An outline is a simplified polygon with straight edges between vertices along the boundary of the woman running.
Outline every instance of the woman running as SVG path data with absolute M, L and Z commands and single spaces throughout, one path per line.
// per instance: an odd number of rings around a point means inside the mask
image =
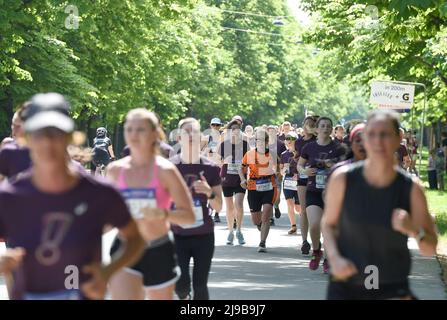
M 300 208 L 297 190 L 297 178 L 298 180 L 297 167 L 298 155 L 295 149 L 295 143 L 298 137 L 296 133 L 290 130 L 285 136 L 285 143 L 288 151 L 284 151 L 281 155 L 281 159 L 280 166 L 282 176 L 284 176 L 284 182 L 283 189 L 288 208 L 288 214 L 291 225 L 291 227 L 287 234 L 294 234 L 297 232 L 296 219 L 296 212 L 301 212 Z
M 299 173 L 298 184 L 298 196 L 301 209 L 300 214 L 300 227 L 302 239 L 301 252 L 304 256 L 305 255 L 309 254 L 311 247 L 308 241 L 307 241 L 309 226 L 306 209 L 306 193 L 307 189 L 308 177 L 305 173 Z M 297 140 L 295 144 L 295 148 L 297 152 L 299 157 L 301 153 L 304 146 L 309 143 L 315 141 L 316 137 L 315 125 L 317 118 L 314 116 L 307 116 L 303 122 L 303 130 L 302 128 L 303 135 Z
M 125 199 L 146 243 L 146 248 L 142 257 L 136 264 L 119 272 L 111 279 L 110 286 L 112 299 L 141 300 L 147 298 L 153 300 L 172 300 L 175 284 L 180 276 L 180 271 L 176 260 L 175 249 L 172 237 L 169 233 L 171 223 L 194 223 L 194 215 L 191 201 L 186 186 L 174 165 L 160 155 L 158 149 L 160 133 L 160 129 L 156 115 L 145 109 L 140 108 L 132 110 L 127 114 L 124 128 L 125 140 L 131 151 L 129 156 L 110 164 L 107 170 L 107 176 L 113 180 Z M 111 251 L 112 257 L 119 249 L 124 240 L 118 236 L 112 246 Z M 176 213 L 169 211 L 173 199 L 177 207 Z
M 176 250 L 181 270 L 181 276 L 176 286 L 176 293 L 181 300 L 193 298 L 195 300 L 209 300 L 209 294 L 207 285 L 209 273 L 214 252 L 214 224 L 209 212 L 212 208 L 218 212 L 222 209 L 222 191 L 220 173 L 220 168 L 205 157 L 200 155 L 200 124 L 195 118 L 186 118 L 179 122 L 181 153 L 170 159 L 178 168 L 189 189 L 193 199 L 196 222 L 188 225 L 173 225 L 172 227 L 175 237 Z M 193 296 L 191 292 L 190 261 L 193 257 L 194 264 L 192 278 Z
M 411 267 L 411 256 L 407 245 L 408 237 L 415 237 L 422 255 L 431 256 L 436 253 L 437 237 L 433 220 L 428 212 L 427 203 L 422 187 L 399 167 L 395 161 L 395 152 L 400 142 L 398 117 L 390 111 L 380 111 L 370 113 L 364 132 L 364 141 L 367 154 L 366 160 L 338 169 L 330 179 L 326 196 L 326 206 L 322 226 L 327 254 L 331 265 L 331 275 L 327 293 L 327 299 L 412 299 L 412 295 L 408 279 Z M 378 270 L 378 276 L 375 284 L 365 279 L 371 274 L 372 270 Z
M 302 150 L 298 164 L 298 170 L 308 176 L 308 183 L 306 197 L 306 210 L 309 223 L 313 252 L 309 267 L 312 271 L 318 269 L 322 254 L 320 238 L 321 232 L 320 226 L 324 207 L 323 194 L 330 168 L 342 160 L 345 150 L 340 144 L 331 139 L 332 125 L 331 119 L 325 117 L 321 117 L 316 121 L 317 133 L 318 133 L 316 141 L 307 144 Z M 327 274 L 329 266 L 326 258 L 323 263 L 323 271 Z M 305 168 L 306 161 L 309 165 L 309 168 Z
M 243 218 L 243 202 L 245 194 L 245 189 L 242 188 L 240 184 L 239 169 L 240 169 L 243 157 L 249 148 L 248 144 L 243 138 L 241 131 L 241 126 L 239 122 L 233 119 L 227 126 L 229 134 L 228 134 L 226 139 L 220 144 L 218 153 L 220 154 L 222 161 L 222 167 L 221 171 L 222 185 L 226 208 L 226 212 L 227 224 L 229 232 L 227 240 L 227 245 L 232 245 L 234 240 L 234 219 L 236 219 L 237 230 L 236 231 L 236 237 L 240 245 L 246 244 L 241 229 Z
M 256 139 L 256 148 L 247 152 L 243 158 L 242 162 L 242 166 L 239 171 L 239 175 L 241 180 L 241 185 L 244 189 L 248 189 L 248 200 L 253 222 L 261 232 L 258 252 L 267 252 L 266 247 L 266 240 L 268 236 L 273 210 L 273 204 L 275 203 L 278 192 L 276 182 L 277 163 L 271 155 L 268 148 L 269 142 L 269 135 L 265 129 L 258 129 L 255 135 Z M 244 177 L 248 168 L 249 180 Z
M 336 169 L 340 168 L 342 166 L 350 164 L 356 162 L 361 161 L 366 159 L 366 151 L 364 147 L 363 138 L 363 133 L 365 125 L 364 123 L 360 123 L 353 128 L 350 133 L 349 140 L 353 157 L 347 160 L 338 163 L 332 167 L 329 175 L 328 179 Z
M 31 100 L 25 116 L 26 120 L 24 126 L 33 164 L 33 168 L 14 182 L 6 182 L 0 192 L 0 237 L 7 238 L 9 248 L 5 255 L 0 257 L 1 273 L 13 276 L 12 299 L 52 300 L 69 299 L 104 299 L 107 283 L 113 274 L 123 267 L 136 261 L 142 252 L 144 243 L 136 225 L 119 193 L 110 185 L 99 181 L 74 169 L 67 154 L 67 147 L 71 141 L 75 123 L 69 116 L 69 105 L 62 95 L 53 93 L 35 95 Z M 101 245 L 103 229 L 107 225 L 117 227 L 125 243 L 122 250 L 116 255 L 110 264 L 101 266 Z

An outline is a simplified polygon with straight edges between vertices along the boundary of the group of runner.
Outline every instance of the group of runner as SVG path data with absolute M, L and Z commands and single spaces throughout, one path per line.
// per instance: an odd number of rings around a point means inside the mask
M 224 126 L 219 118 L 212 119 L 206 134 L 202 134 L 200 122 L 193 118 L 182 119 L 178 124 L 174 147 L 167 145 L 158 115 L 145 109 L 133 109 L 127 114 L 124 126 L 126 156 L 107 165 L 104 179 L 90 175 L 67 151 L 73 139 L 74 126 L 68 101 L 58 93 L 36 94 L 15 113 L 12 123 L 12 138 L 4 141 L 0 154 L 0 173 L 5 181 L 0 189 L 0 237 L 5 239 L 8 249 L 0 257 L 0 272 L 7 280 L 10 297 L 14 299 L 103 299 L 108 285 L 112 299 L 173 299 L 175 293 L 179 299 L 209 299 L 207 283 L 214 252 L 214 224 L 211 211 L 216 222 L 225 200 L 228 233 L 226 244 L 233 245 L 235 236 L 240 246 L 246 243 L 243 233 L 244 198 L 246 193 L 252 221 L 261 233 L 257 252 L 267 252 L 267 240 L 273 217 L 280 218 L 279 202 L 283 191 L 286 200 L 290 225 L 289 234 L 296 234 L 298 213 L 302 239 L 300 250 L 305 256 L 312 251 L 309 268 L 315 271 L 323 258 L 323 272 L 331 273 L 327 298 L 412 298 L 408 285 L 410 258 L 406 243 L 407 237 L 416 237 L 422 254 L 433 255 L 436 249 L 436 233 L 421 186 L 400 167 L 409 167 L 401 142 L 403 138 L 398 119 L 390 112 L 373 112 L 366 121 L 346 129 L 326 117 L 307 116 L 299 129 L 286 121 L 282 125 L 244 126 L 242 117 L 236 115 Z M 369 265 L 376 265 L 381 271 L 381 289 L 371 294 L 362 287 L 362 270 Z M 119 231 L 110 251 L 112 258 L 110 265 L 101 265 L 101 237 L 113 227 Z M 79 273 L 80 288 L 67 288 L 66 266 L 74 266 Z M 192 280 L 188 269 L 193 258 Z

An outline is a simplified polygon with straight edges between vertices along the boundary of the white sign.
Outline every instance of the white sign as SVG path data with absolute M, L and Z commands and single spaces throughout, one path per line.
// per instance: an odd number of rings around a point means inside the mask
M 379 108 L 396 109 L 409 109 L 413 106 L 415 86 L 411 85 L 407 85 L 399 84 L 388 82 L 373 82 L 371 86 L 371 90 L 370 103 L 378 105 Z

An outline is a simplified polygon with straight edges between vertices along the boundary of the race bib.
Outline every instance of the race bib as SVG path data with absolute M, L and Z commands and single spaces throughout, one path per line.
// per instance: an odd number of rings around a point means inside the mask
M 204 224 L 204 220 L 202 204 L 200 200 L 199 199 L 195 199 L 193 200 L 194 208 L 194 213 L 196 221 L 193 224 L 181 225 L 182 228 L 187 229 L 196 228 L 201 226 Z
M 231 163 L 227 164 L 227 174 L 232 175 L 237 175 L 239 174 L 239 170 L 241 166 L 241 164 L 235 163 Z
M 273 190 L 273 186 L 271 180 L 269 179 L 263 179 L 259 180 L 256 180 L 256 191 L 263 192 Z
M 317 170 L 316 176 L 316 188 L 319 189 L 325 189 L 327 177 L 327 171 L 325 170 Z
M 297 181 L 292 178 L 294 177 L 286 177 L 284 181 L 284 189 L 288 190 L 297 191 Z
M 218 144 L 217 142 L 213 141 L 212 141 L 208 143 L 208 146 L 211 152 L 215 153 L 217 152 Z
M 126 189 L 121 191 L 122 195 L 125 199 L 131 214 L 134 219 L 143 219 L 145 214 L 145 210 L 157 208 L 156 193 L 156 189 L 150 189 L 143 188 L 139 189 Z

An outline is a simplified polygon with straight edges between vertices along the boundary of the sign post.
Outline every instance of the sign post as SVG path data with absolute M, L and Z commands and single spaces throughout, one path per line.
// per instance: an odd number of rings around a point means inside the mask
M 426 91 L 426 86 L 421 83 L 416 83 L 399 81 L 383 80 L 375 80 L 371 85 L 371 91 L 370 102 L 377 105 L 379 108 L 390 109 L 398 111 L 406 111 L 411 110 L 412 116 L 413 119 L 413 112 L 412 108 L 414 99 L 415 86 L 423 87 L 424 93 L 424 103 L 421 124 L 421 150 L 419 153 L 419 174 L 421 171 L 422 153 L 424 133 L 424 127 L 426 107 L 427 100 Z M 412 126 L 413 128 L 413 120 L 411 120 Z

